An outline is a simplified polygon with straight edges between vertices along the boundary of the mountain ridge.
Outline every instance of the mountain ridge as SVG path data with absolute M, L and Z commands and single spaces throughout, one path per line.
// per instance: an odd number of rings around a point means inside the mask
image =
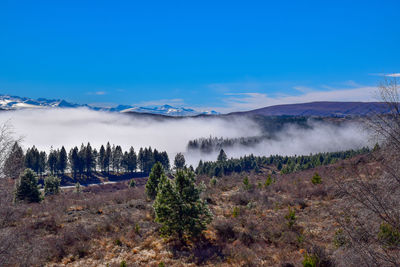
M 98 107 L 85 104 L 77 104 L 68 102 L 62 99 L 51 99 L 41 98 L 35 99 L 24 97 L 5 95 L 0 95 L 0 108 L 4 110 L 36 109 L 37 108 L 86 108 L 98 111 L 106 111 L 124 113 L 144 113 L 162 115 L 176 117 L 180 116 L 184 117 L 188 116 L 207 115 L 216 115 L 220 113 L 212 110 L 210 111 L 198 111 L 191 108 L 175 107 L 166 104 L 164 105 L 145 106 L 119 105 L 115 107 Z
M 71 103 L 62 99 L 50 99 L 42 98 L 34 99 L 26 97 L 13 96 L 9 95 L 0 95 L 0 109 L 5 110 L 35 109 L 38 108 L 86 108 L 97 111 L 105 111 L 129 114 L 135 113 L 142 114 L 160 115 L 170 117 L 189 117 L 209 115 L 250 115 L 273 116 L 308 116 L 331 117 L 360 116 L 364 116 L 377 113 L 384 114 L 389 112 L 387 105 L 382 102 L 362 102 L 318 101 L 302 103 L 274 105 L 247 111 L 233 112 L 225 114 L 221 114 L 213 110 L 209 111 L 198 111 L 194 109 L 185 107 L 175 107 L 167 104 L 163 105 L 144 106 L 120 105 L 113 107 L 99 107 L 86 104 L 81 104 Z
M 354 102 L 326 101 L 315 101 L 313 102 L 291 104 L 285 104 L 269 106 L 248 111 L 228 113 L 231 115 L 251 115 L 274 116 L 310 116 L 333 117 L 358 116 L 364 116 L 378 113 L 382 114 L 388 113 L 390 110 L 384 102 Z

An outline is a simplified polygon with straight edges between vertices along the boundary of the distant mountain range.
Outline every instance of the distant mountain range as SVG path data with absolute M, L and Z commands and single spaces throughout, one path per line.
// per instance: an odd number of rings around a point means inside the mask
M 328 117 L 363 116 L 375 113 L 386 113 L 389 111 L 387 106 L 381 102 L 309 102 L 311 103 L 290 104 L 270 106 L 249 111 L 228 113 L 228 115 L 251 115 L 274 116 L 311 116 Z M 204 115 L 218 115 L 219 113 L 215 111 L 198 111 L 190 108 L 174 107 L 169 105 L 151 106 L 143 106 L 119 105 L 115 107 L 98 107 L 85 104 L 78 104 L 70 103 L 64 100 L 52 100 L 43 98 L 33 99 L 24 97 L 5 95 L 0 95 L 0 109 L 5 110 L 33 109 L 40 108 L 86 108 L 98 111 L 105 111 L 134 114 L 135 113 L 159 115 L 175 117 L 180 117 Z
M 70 103 L 64 100 L 54 100 L 42 98 L 34 99 L 24 97 L 5 95 L 0 95 L 0 109 L 7 110 L 33 109 L 42 108 L 86 108 L 98 111 L 105 111 L 125 113 L 144 113 L 171 116 L 185 116 L 208 115 L 215 115 L 220 113 L 213 111 L 197 111 L 191 108 L 175 107 L 169 105 L 151 106 L 139 107 L 141 106 L 121 105 L 110 108 L 92 106 L 85 104 L 78 104 Z
M 362 116 L 374 114 L 384 114 L 390 112 L 386 104 L 382 102 L 325 102 L 314 102 L 295 104 L 275 105 L 249 111 L 229 113 L 232 115 L 238 114 L 247 115 L 278 116 L 310 116 L 329 117 Z

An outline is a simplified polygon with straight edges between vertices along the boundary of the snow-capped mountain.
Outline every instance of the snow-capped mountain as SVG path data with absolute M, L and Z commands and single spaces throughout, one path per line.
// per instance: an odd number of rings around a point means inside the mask
M 169 105 L 155 106 L 145 106 L 145 107 L 126 105 L 119 105 L 116 107 L 109 108 L 92 106 L 85 104 L 78 104 L 70 103 L 64 100 L 52 100 L 43 98 L 33 99 L 24 97 L 5 95 L 0 95 L 0 109 L 7 110 L 32 109 L 43 108 L 82 108 L 82 107 L 90 109 L 95 110 L 125 113 L 146 113 L 162 115 L 169 116 L 194 116 L 203 114 L 212 115 L 220 114 L 215 111 L 197 111 L 191 108 L 175 107 Z
M 164 105 L 160 106 L 138 107 L 133 107 L 121 110 L 122 113 L 130 112 L 147 113 L 164 115 L 173 116 L 191 116 L 203 114 L 213 115 L 218 113 L 214 111 L 206 111 L 200 112 L 193 109 L 180 107 L 175 107 L 168 105 Z

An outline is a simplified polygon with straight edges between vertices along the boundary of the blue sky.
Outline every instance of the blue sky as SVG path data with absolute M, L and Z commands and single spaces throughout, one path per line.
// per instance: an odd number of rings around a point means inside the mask
M 325 100 L 369 100 L 383 74 L 400 73 L 400 24 L 399 15 L 400 1 L 72 1 L 34 1 L 0 0 L 0 93 L 31 97 L 60 98 L 79 103 L 116 104 L 171 104 L 204 108 L 213 108 L 221 111 L 254 108 L 273 104 Z

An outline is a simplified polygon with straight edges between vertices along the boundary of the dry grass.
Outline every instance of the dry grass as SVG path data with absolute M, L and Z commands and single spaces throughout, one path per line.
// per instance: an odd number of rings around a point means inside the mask
M 251 189 L 245 189 L 242 183 L 244 176 L 237 174 L 219 178 L 215 186 L 209 184 L 210 177 L 198 177 L 199 182 L 203 181 L 208 186 L 202 196 L 207 200 L 214 215 L 214 220 L 202 238 L 182 248 L 170 240 L 161 238 L 158 233 L 158 225 L 152 221 L 154 216 L 151 203 L 145 197 L 143 184 L 136 188 L 128 188 L 126 182 L 88 187 L 79 194 L 67 189 L 59 195 L 46 198 L 41 204 L 12 204 L 12 182 L 4 181 L 0 193 L 0 266 L 119 266 L 123 260 L 130 266 L 157 266 L 162 262 L 167 266 L 281 266 L 300 265 L 306 251 L 318 254 L 328 264 L 338 263 L 340 256 L 332 242 L 338 227 L 330 211 L 337 209 L 342 205 L 340 196 L 336 195 L 333 179 L 342 176 L 352 163 L 359 161 L 361 173 L 378 173 L 377 163 L 365 156 L 358 157 L 332 165 L 276 177 L 276 182 L 267 187 L 263 186 L 268 174 L 274 170 L 266 168 L 262 169 L 262 174 L 249 174 Z M 284 218 L 288 213 L 288 206 L 295 210 L 296 221 L 292 226 L 288 226 L 288 220 Z M 321 185 L 313 185 L 310 180 L 315 171 L 319 173 L 324 181 Z

